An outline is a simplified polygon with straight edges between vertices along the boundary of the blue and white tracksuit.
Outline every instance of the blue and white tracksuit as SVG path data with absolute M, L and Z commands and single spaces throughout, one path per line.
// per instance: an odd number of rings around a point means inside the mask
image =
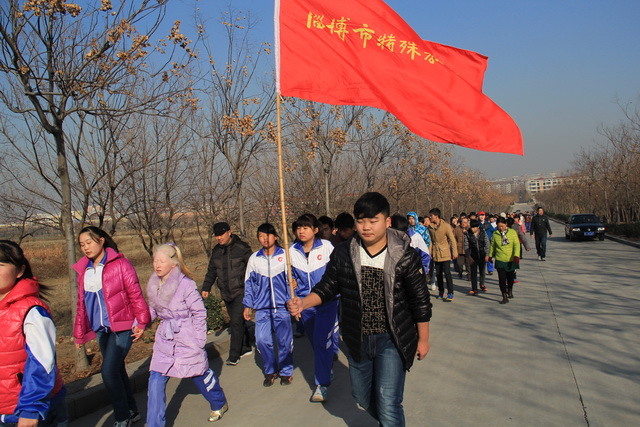
M 409 229 L 414 231 L 418 233 L 423 239 L 427 247 L 430 248 L 431 244 L 431 239 L 427 227 L 420 223 L 418 215 L 413 211 L 407 212 L 407 216 L 411 216 L 414 218 L 415 226 L 409 226 Z
M 331 375 L 334 354 L 336 353 L 337 339 L 339 334 L 337 323 L 338 298 L 325 304 L 304 310 L 301 314 L 306 333 L 314 349 L 314 368 L 316 385 L 330 386 L 331 382 Z M 307 258 L 302 243 L 297 241 L 292 245 L 290 253 L 292 269 L 292 274 L 298 284 L 295 292 L 298 297 L 303 298 L 309 294 L 311 290 L 320 280 L 324 273 L 331 254 L 333 250 L 333 246 L 329 241 L 321 239 L 315 239 Z
M 286 303 L 290 298 L 289 288 L 286 273 L 286 260 L 284 248 L 276 246 L 274 255 L 265 255 L 263 248 L 252 254 L 248 262 L 245 275 L 245 294 L 243 300 L 243 306 L 256 310 L 255 319 L 256 346 L 263 359 L 264 369 L 264 374 L 278 374 L 282 376 L 291 376 L 293 372 L 293 339 L 291 317 L 286 307 Z M 277 341 L 278 356 L 276 361 L 274 344 L 274 334 Z
M 424 270 L 425 275 L 428 275 L 431 258 L 430 256 L 429 249 L 421 235 L 411 228 L 409 228 L 407 232 L 411 240 L 410 246 L 416 250 L 420 256 L 421 260 Z

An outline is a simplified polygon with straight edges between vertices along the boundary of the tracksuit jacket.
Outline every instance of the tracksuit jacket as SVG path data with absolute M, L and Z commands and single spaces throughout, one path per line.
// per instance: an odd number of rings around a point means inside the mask
M 411 245 L 418 253 L 420 255 L 425 274 L 428 274 L 431 257 L 429 251 L 429 249 L 421 235 L 411 228 L 409 228 L 407 232 L 411 240 Z
M 292 275 L 296 280 L 298 285 L 295 291 L 297 297 L 303 298 L 308 295 L 315 284 L 319 282 L 325 272 L 327 264 L 334 247 L 329 241 L 315 238 L 313 246 L 307 258 L 304 251 L 303 245 L 297 241 L 292 244 L 290 253 L 292 269 Z

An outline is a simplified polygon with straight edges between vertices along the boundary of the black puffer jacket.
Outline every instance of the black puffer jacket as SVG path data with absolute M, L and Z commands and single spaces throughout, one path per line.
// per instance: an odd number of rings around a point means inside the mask
M 213 248 L 211 258 L 208 265 L 208 270 L 204 280 L 202 291 L 210 292 L 212 286 L 217 278 L 217 285 L 221 293 L 221 298 L 225 301 L 229 302 L 238 297 L 242 298 L 244 295 L 244 279 L 246 267 L 249 259 L 252 253 L 250 246 L 244 242 L 236 235 L 232 234 L 230 243 L 225 246 L 218 244 Z
M 404 233 L 391 229 L 387 229 L 387 256 L 385 262 L 384 286 L 386 311 L 392 338 L 401 353 L 406 371 L 412 366 L 417 350 L 418 339 L 416 322 L 429 322 L 432 313 L 426 281 L 419 255 L 410 245 L 409 237 Z M 357 361 L 361 360 L 362 327 L 361 270 L 359 251 L 360 241 L 355 237 L 338 245 L 332 253 L 324 275 L 319 283 L 312 289 L 325 303 L 340 295 L 342 307 L 342 315 L 340 321 L 342 335 L 351 356 Z

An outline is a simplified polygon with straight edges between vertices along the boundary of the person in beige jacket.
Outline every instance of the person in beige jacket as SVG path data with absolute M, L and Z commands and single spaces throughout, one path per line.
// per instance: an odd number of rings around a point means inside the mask
M 428 229 L 430 234 L 432 244 L 431 247 L 431 253 L 435 268 L 439 293 L 437 299 L 442 299 L 451 302 L 454 298 L 453 285 L 450 268 L 450 261 L 458 258 L 457 243 L 450 225 L 441 219 L 441 212 L 438 208 L 434 208 L 429 211 L 431 222 Z M 443 275 L 446 280 L 447 288 L 447 294 L 444 298 L 444 290 Z

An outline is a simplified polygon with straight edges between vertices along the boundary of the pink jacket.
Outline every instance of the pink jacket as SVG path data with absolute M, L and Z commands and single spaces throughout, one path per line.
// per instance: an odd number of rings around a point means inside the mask
M 150 315 L 149 308 L 143 296 L 136 272 L 133 266 L 124 256 L 110 248 L 106 249 L 107 256 L 102 275 L 102 288 L 111 329 L 117 332 L 132 329 L 135 320 L 139 328 L 145 329 L 150 322 Z M 94 338 L 95 334 L 91 329 L 84 301 L 84 277 L 89 260 L 85 255 L 72 267 L 77 271 L 78 288 L 77 311 L 74 329 L 74 335 L 76 343 L 83 344 Z

